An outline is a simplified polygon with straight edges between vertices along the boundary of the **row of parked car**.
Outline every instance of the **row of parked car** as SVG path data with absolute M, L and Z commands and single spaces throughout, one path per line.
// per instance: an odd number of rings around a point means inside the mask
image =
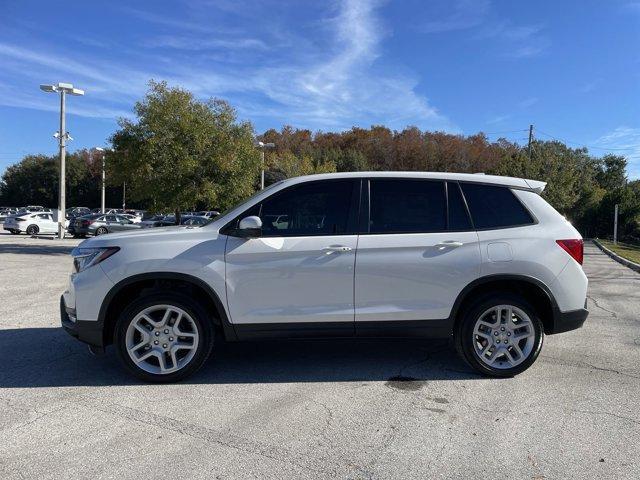
M 86 207 L 74 207 L 66 210 L 65 229 L 74 237 L 80 238 L 90 235 L 100 235 L 114 232 L 145 228 L 160 227 L 176 225 L 176 219 L 174 215 L 154 214 L 141 210 L 105 209 L 104 214 L 99 207 L 92 210 Z M 30 235 L 50 233 L 56 233 L 58 228 L 56 214 L 49 209 L 39 206 L 29 206 L 20 208 L 0 207 L 0 221 L 3 225 L 3 229 L 13 234 L 26 233 Z M 180 225 L 197 226 L 202 225 L 219 215 L 219 211 L 186 212 L 181 214 Z

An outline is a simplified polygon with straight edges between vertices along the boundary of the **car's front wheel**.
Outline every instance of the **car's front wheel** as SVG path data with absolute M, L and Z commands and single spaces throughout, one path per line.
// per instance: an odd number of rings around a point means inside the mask
M 138 377 L 146 381 L 157 382 L 172 382 L 185 378 L 198 370 L 210 355 L 213 344 L 214 329 L 205 309 L 192 299 L 182 294 L 168 291 L 162 291 L 144 295 L 133 301 L 122 313 L 116 325 L 114 341 L 119 358 L 126 368 Z
M 466 362 L 477 371 L 486 375 L 500 377 L 510 377 L 522 372 L 531 366 L 538 356 L 542 346 L 544 336 L 542 323 L 535 310 L 520 296 L 503 294 L 491 296 L 481 300 L 465 312 L 456 334 L 455 342 L 457 350 Z

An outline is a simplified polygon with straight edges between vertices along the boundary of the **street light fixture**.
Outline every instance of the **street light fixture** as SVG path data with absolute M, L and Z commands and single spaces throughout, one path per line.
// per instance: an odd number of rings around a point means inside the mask
M 84 90 L 74 88 L 72 84 L 64 83 L 56 84 L 44 84 L 40 85 L 40 89 L 47 93 L 60 93 L 60 129 L 56 137 L 59 143 L 60 165 L 59 195 L 58 204 L 58 237 L 63 240 L 65 232 L 66 206 L 65 183 L 65 154 L 66 140 L 72 140 L 71 136 L 65 130 L 65 103 L 66 95 L 80 96 L 84 95 Z
M 257 141 L 254 145 L 261 150 L 261 191 L 265 186 L 265 156 L 264 152 L 266 148 L 271 148 L 271 149 L 275 148 L 275 143 L 265 143 L 261 141 Z

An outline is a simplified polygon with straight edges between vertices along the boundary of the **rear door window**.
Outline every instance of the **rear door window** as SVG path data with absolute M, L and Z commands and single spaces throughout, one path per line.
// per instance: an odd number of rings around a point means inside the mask
M 445 185 L 443 181 L 439 181 L 404 179 L 372 179 L 370 183 L 370 212 L 369 233 L 376 234 L 437 232 L 446 231 L 447 215 L 445 191 Z
M 533 224 L 534 220 L 531 215 L 509 188 L 504 186 L 468 183 L 460 183 L 461 187 L 465 197 L 476 229 L 490 229 L 505 228 Z

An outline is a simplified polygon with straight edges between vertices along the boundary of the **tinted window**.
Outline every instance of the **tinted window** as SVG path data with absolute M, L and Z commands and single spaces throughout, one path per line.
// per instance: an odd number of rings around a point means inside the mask
M 466 183 L 460 183 L 469 208 L 474 224 L 477 229 L 488 229 L 524 225 L 533 223 L 532 217 L 508 187 L 497 186 Z
M 263 225 L 263 236 L 290 236 L 331 235 L 348 233 L 349 214 L 354 182 L 350 181 L 330 181 L 309 183 L 293 187 L 266 199 L 261 205 L 259 212 Z M 246 213 L 242 217 L 257 213 L 254 209 Z
M 456 182 L 448 182 L 447 184 L 448 200 L 449 230 L 459 231 L 464 230 L 471 230 L 472 226 L 458 185 Z
M 114 215 L 110 215 L 106 216 L 106 221 L 109 222 L 117 222 L 118 220 L 116 216 Z
M 446 230 L 446 211 L 444 182 L 413 180 L 395 179 L 391 180 L 372 180 L 370 186 L 370 233 L 410 233 L 442 231 Z

